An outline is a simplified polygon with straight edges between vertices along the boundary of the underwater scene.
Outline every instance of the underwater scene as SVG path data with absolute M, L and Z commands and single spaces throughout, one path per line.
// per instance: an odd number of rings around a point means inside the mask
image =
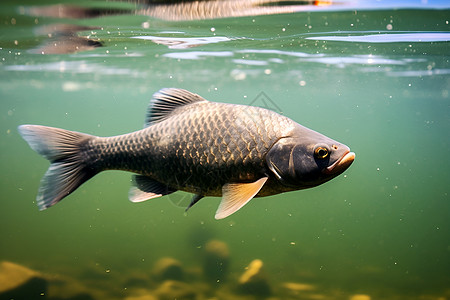
M 327 299 L 371 300 L 378 299 L 450 300 L 450 6 L 449 1 L 277 1 L 269 0 L 139 1 L 59 1 L 3 0 L 0 4 L 0 193 L 0 299 L 132 300 Z M 59 203 L 40 212 L 40 182 L 51 163 L 32 149 L 17 130 L 23 124 L 45 125 L 103 137 L 122 135 L 142 129 L 148 118 L 147 111 L 152 95 L 164 88 L 185 89 L 210 101 L 266 108 L 349 147 L 355 154 L 353 163 L 343 173 L 321 185 L 254 199 L 232 214 L 218 220 L 214 217 L 222 198 L 207 196 L 188 209 L 193 193 L 180 191 L 138 203 L 129 202 L 129 190 L 134 182 L 131 172 L 110 170 L 94 176 Z M 188 138 L 190 122 L 180 122 L 184 132 L 180 139 Z M 53 138 L 44 134 L 36 142 Z M 52 149 L 41 149 L 48 156 Z

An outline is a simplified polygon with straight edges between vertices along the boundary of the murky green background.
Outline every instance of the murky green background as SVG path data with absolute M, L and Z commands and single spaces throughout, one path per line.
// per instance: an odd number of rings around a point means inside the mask
M 62 19 L 28 15 L 13 1 L 0 4 L 0 192 L 0 260 L 12 261 L 43 272 L 72 276 L 89 285 L 97 286 L 88 274 L 96 273 L 107 290 L 109 285 L 117 290 L 114 296 L 120 299 L 126 295 L 121 279 L 133 272 L 148 272 L 161 256 L 173 256 L 190 269 L 201 265 L 204 241 L 215 239 L 226 241 L 231 251 L 230 285 L 240 275 L 251 260 L 261 258 L 274 288 L 284 282 L 308 283 L 316 287 L 315 293 L 329 299 L 346 299 L 354 294 L 366 294 L 375 299 L 450 299 L 450 157 L 450 62 L 450 10 L 418 9 L 329 10 L 281 15 L 173 22 L 130 14 L 83 19 Z M 253 200 L 237 213 L 221 221 L 213 220 L 219 198 L 205 198 L 187 212 L 171 203 L 185 194 L 134 204 L 127 200 L 131 174 L 109 171 L 96 176 L 59 204 L 40 213 L 34 201 L 41 178 L 49 163 L 30 149 L 15 130 L 19 124 L 42 124 L 104 136 L 126 133 L 142 128 L 146 108 L 152 94 L 163 87 L 185 88 L 213 101 L 260 105 L 256 96 L 263 91 L 283 114 L 306 126 L 348 145 L 356 154 L 356 161 L 343 175 L 317 188 Z M 71 24 L 98 27 L 74 33 L 104 42 L 102 47 L 76 53 L 46 55 L 31 53 L 49 40 L 45 26 Z M 196 46 L 198 39 L 186 45 L 179 38 L 198 38 L 207 42 Z M 139 38 L 144 36 L 164 37 L 158 41 Z

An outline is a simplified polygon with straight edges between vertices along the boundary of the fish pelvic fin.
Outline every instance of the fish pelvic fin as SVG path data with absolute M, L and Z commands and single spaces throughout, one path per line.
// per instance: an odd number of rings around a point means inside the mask
M 185 212 L 186 212 L 194 205 L 200 200 L 205 197 L 204 196 L 204 195 L 199 194 L 195 194 L 192 198 L 190 203 L 186 209 L 185 208 Z
M 88 165 L 85 160 L 81 147 L 86 144 L 86 142 L 95 137 L 85 134 L 56 128 L 37 125 L 22 125 L 17 128 L 19 132 L 32 149 L 50 161 L 51 165 L 41 180 L 40 185 L 36 199 L 39 209 L 43 210 L 57 203 L 76 189 L 83 183 L 99 172 Z
M 200 96 L 183 89 L 173 88 L 165 88 L 160 90 L 154 94 L 151 100 L 148 108 L 146 117 L 144 127 L 147 127 L 153 124 L 161 121 L 168 117 L 174 110 L 182 106 L 198 102 L 207 102 L 207 100 Z
M 227 217 L 237 211 L 250 201 L 261 189 L 269 177 L 263 177 L 256 181 L 251 183 L 233 183 L 225 184 L 222 189 L 222 199 L 220 204 L 217 210 L 215 215 L 215 219 L 222 219 Z
M 170 194 L 176 191 L 172 189 L 165 184 L 163 184 L 147 176 L 141 175 L 132 175 L 132 185 L 129 191 L 129 200 L 135 203 L 140 202 Z

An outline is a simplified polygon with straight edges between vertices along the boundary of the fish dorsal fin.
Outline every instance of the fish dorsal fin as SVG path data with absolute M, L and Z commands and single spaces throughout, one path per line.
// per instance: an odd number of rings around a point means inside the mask
M 166 118 L 171 113 L 177 108 L 186 105 L 198 102 L 208 102 L 204 98 L 198 95 L 183 89 L 173 88 L 164 88 L 154 94 L 151 100 L 148 108 L 146 117 L 144 127 L 147 127 L 154 123 L 160 122 Z
M 252 199 L 261 189 L 269 177 L 264 177 L 252 183 L 233 183 L 225 184 L 222 189 L 222 199 L 220 204 L 217 210 L 215 215 L 215 219 L 222 219 L 232 214 L 237 211 Z
M 133 175 L 132 180 L 132 186 L 129 192 L 129 200 L 132 202 L 142 202 L 154 198 L 159 197 L 170 194 L 175 191 L 171 189 L 166 185 L 152 179 L 152 178 L 142 175 Z

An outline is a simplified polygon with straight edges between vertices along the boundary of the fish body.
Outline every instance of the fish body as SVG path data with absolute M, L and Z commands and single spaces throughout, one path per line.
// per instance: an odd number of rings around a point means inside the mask
M 138 202 L 169 194 L 179 190 L 195 193 L 189 208 L 204 196 L 222 196 L 222 201 L 216 214 L 217 219 L 224 218 L 238 210 L 255 196 L 267 196 L 289 191 L 312 187 L 327 181 L 343 172 L 353 161 L 355 156 L 346 146 L 307 128 L 284 116 L 263 108 L 241 105 L 211 102 L 197 95 L 181 89 L 162 89 L 153 96 L 148 110 L 144 129 L 127 134 L 111 137 L 98 137 L 61 129 L 35 125 L 21 125 L 18 130 L 34 150 L 50 160 L 51 164 L 41 183 L 37 198 L 39 209 L 45 209 L 57 203 L 94 175 L 105 170 L 123 170 L 135 173 L 129 195 L 131 201 Z

